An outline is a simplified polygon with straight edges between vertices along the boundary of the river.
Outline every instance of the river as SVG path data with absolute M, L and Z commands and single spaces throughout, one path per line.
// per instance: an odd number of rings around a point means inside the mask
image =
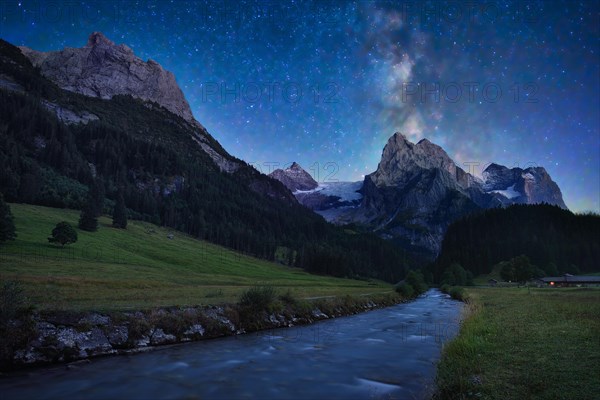
M 73 368 L 59 366 L 9 374 L 0 379 L 1 399 L 300 399 L 426 399 L 431 393 L 442 344 L 456 336 L 462 304 L 433 289 L 414 301 L 357 315 L 324 321 L 308 326 L 287 328 L 166 347 L 140 354 L 99 358 Z

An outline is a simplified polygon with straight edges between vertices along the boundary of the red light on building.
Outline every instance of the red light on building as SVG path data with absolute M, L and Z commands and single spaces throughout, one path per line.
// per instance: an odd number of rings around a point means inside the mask
M 550 285 L 553 286 L 556 284 L 554 282 L 550 282 Z

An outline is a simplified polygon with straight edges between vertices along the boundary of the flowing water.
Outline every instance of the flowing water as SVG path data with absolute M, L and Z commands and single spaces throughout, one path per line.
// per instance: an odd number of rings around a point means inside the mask
M 461 304 L 436 290 L 430 290 L 415 301 L 357 315 L 324 321 L 308 326 L 281 329 L 167 347 L 141 354 L 100 358 L 72 369 L 61 366 L 11 374 L 0 379 L 0 399 L 7 399 L 198 399 L 413 399 L 428 398 L 433 387 L 436 363 L 439 359 L 442 345 L 457 333 Z

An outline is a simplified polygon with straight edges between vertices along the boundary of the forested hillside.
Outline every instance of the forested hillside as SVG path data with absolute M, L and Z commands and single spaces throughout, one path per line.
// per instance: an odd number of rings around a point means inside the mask
M 578 215 L 557 206 L 542 205 L 514 205 L 507 208 L 492 209 L 466 217 L 450 225 L 443 242 L 441 252 L 434 266 L 434 273 L 438 278 L 444 269 L 452 263 L 456 262 L 475 275 L 489 273 L 494 265 L 521 255 L 527 255 L 532 263 L 549 275 L 569 273 L 575 274 L 600 271 L 600 216 L 593 214 Z
M 6 91 L 0 84 L 0 190 L 7 201 L 77 209 L 82 207 L 89 186 L 96 180 L 101 181 L 106 193 L 105 211 L 109 212 L 116 198 L 118 189 L 122 190 L 130 216 L 171 227 L 200 238 L 273 261 L 277 252 L 286 254 L 284 262 L 313 272 L 352 277 L 365 276 L 394 281 L 402 278 L 411 260 L 391 244 L 371 234 L 348 232 L 327 223 L 319 216 L 295 202 L 290 192 L 279 182 L 259 173 L 239 160 L 242 166 L 232 174 L 221 171 L 195 141 L 187 123 L 177 116 L 158 106 L 127 96 L 116 96 L 109 100 L 88 97 L 63 90 L 41 76 L 17 48 L 0 40 L 0 77 L 8 77 L 12 89 Z M 59 107 L 84 115 L 95 115 L 99 119 L 77 124 L 66 124 L 57 118 L 51 107 Z M 212 148 L 226 157 L 231 158 L 207 132 L 205 136 Z

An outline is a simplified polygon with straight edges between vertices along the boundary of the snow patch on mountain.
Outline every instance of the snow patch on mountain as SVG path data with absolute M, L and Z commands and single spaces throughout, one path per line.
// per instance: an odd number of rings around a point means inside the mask
M 512 199 L 518 197 L 522 195 L 521 193 L 515 190 L 515 185 L 517 184 L 513 184 L 513 185 L 503 190 L 493 190 L 487 193 L 496 193 L 500 194 L 509 199 Z
M 522 174 L 522 178 L 535 182 L 536 180 L 534 176 L 530 173 L 524 173 L 526 174 Z
M 362 186 L 362 182 L 332 182 L 320 183 L 319 186 L 313 189 L 304 191 L 298 190 L 292 193 L 295 195 L 304 194 L 315 193 L 317 192 L 325 196 L 332 196 L 339 197 L 341 202 L 342 201 L 354 202 L 362 199 L 362 194 L 358 192 Z

